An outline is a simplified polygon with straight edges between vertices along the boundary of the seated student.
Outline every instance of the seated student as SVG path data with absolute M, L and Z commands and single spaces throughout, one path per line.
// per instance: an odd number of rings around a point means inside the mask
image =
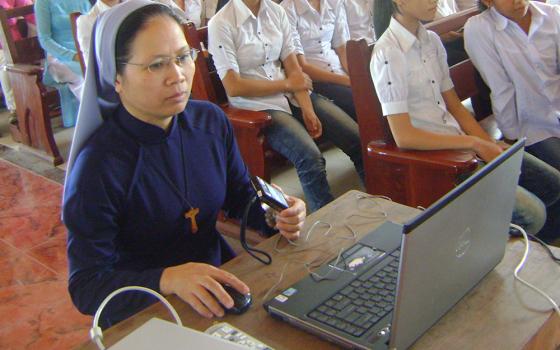
M 348 28 L 345 12 L 341 0 L 285 0 L 280 4 L 286 11 L 292 30 L 297 59 L 304 73 L 308 74 L 313 81 L 313 91 L 328 98 L 355 120 L 356 116 L 348 73 L 346 49 L 346 43 L 349 39 Z
M 470 18 L 465 27 L 466 50 L 486 83 L 490 87 L 493 111 L 499 127 L 507 139 L 513 140 L 523 137 L 527 138 L 526 151 L 560 171 L 560 74 L 558 67 L 560 56 L 558 51 L 560 27 L 560 11 L 558 7 L 539 2 L 523 0 L 515 3 L 504 0 L 480 1 L 482 14 Z M 556 207 L 556 216 L 549 215 L 549 221 L 556 221 L 553 228 L 560 233 L 560 202 Z
M 440 39 L 435 33 L 427 31 L 420 21 L 428 21 L 433 18 L 435 11 L 435 2 L 428 3 L 422 0 L 376 0 L 375 17 L 376 33 L 384 33 L 379 39 L 374 49 L 371 64 L 371 72 L 375 87 L 395 141 L 400 148 L 426 150 L 458 149 L 471 150 L 487 162 L 502 153 L 502 147 L 486 134 L 458 98 L 449 75 L 449 68 L 446 62 L 446 54 Z M 548 207 L 557 202 L 560 196 L 560 172 L 527 153 L 524 159 L 520 183 L 539 197 L 520 187 L 517 192 L 517 200 L 512 220 L 534 234 L 538 232 L 544 224 L 546 215 L 545 208 L 540 198 Z M 551 212 L 547 215 L 559 215 Z
M 216 13 L 216 9 L 218 4 L 218 0 L 183 0 L 183 7 L 188 21 L 193 22 L 196 28 L 202 27 L 207 25 L 208 20 Z
M 61 97 L 63 126 L 68 127 L 75 125 L 78 104 L 81 94 L 81 89 L 83 81 L 81 68 L 79 62 L 79 55 L 76 49 L 70 21 L 70 14 L 74 12 L 87 13 L 91 6 L 89 0 L 35 0 L 35 11 L 39 41 L 47 56 L 47 66 L 43 80 L 45 84 L 59 83 L 67 85 L 59 89 Z
M 350 40 L 356 40 L 365 39 L 368 44 L 372 44 L 376 39 L 373 23 L 373 4 L 374 0 L 344 0 L 342 1 L 346 14 L 350 38 Z
M 79 48 L 83 55 L 85 64 L 87 65 L 87 59 L 89 56 L 89 45 L 91 38 L 93 27 L 96 20 L 99 15 L 103 12 L 109 9 L 119 3 L 126 0 L 97 0 L 91 9 L 87 14 L 82 14 L 77 20 L 77 39 L 78 37 Z
M 234 303 L 219 283 L 225 283 L 244 293 L 250 292 L 247 285 L 230 273 L 218 267 L 233 257 L 233 252 L 215 228 L 218 212 L 222 209 L 231 217 L 240 218 L 246 206 L 256 194 L 250 183 L 247 169 L 240 156 L 231 126 L 220 108 L 207 102 L 189 100 L 195 67 L 194 62 L 197 52 L 189 48 L 178 19 L 168 7 L 148 0 L 131 0 L 113 7 L 99 17 L 90 51 L 90 68 L 87 72 L 83 100 L 72 146 L 64 192 L 63 219 L 68 229 L 69 289 L 74 304 L 83 313 L 94 314 L 104 298 L 118 288 L 133 285 L 148 287 L 167 295 L 176 294 L 204 317 L 223 316 L 224 312 L 218 302 L 230 308 Z M 156 300 L 144 294 L 127 293 L 119 296 L 109 304 L 102 315 L 103 327 L 116 323 Z M 290 207 L 276 214 L 276 229 L 289 239 L 297 239 L 305 217 L 305 204 L 299 199 L 287 196 Z M 274 230 L 267 226 L 264 211 L 257 201 L 250 209 L 248 223 L 267 235 Z
M 4 95 L 5 104 L 10 114 L 9 118 L 9 122 L 13 124 L 17 123 L 15 99 L 7 71 L 4 68 L 6 61 L 3 48 L 0 45 L 0 80 L 2 91 Z M 35 27 L 35 18 L 32 14 L 22 19 L 11 18 L 8 23 L 12 36 L 13 40 L 19 40 L 23 37 L 26 37 L 29 32 L 31 26 Z M 31 5 L 33 4 L 32 0 L 0 0 L 0 7 L 7 9 L 11 9 L 24 6 Z M 22 33 L 20 29 L 21 25 L 25 26 L 25 29 L 28 33 Z
M 333 197 L 326 177 L 325 160 L 313 139 L 325 134 L 326 138 L 342 149 L 352 160 L 359 174 L 363 179 L 363 167 L 358 127 L 356 122 L 342 110 L 324 97 L 314 93 L 309 93 L 312 87 L 309 77 L 302 72 L 296 57 L 288 18 L 283 8 L 270 0 L 231 0 L 210 20 L 208 29 L 209 51 L 213 57 L 215 65 L 232 105 L 239 108 L 268 112 L 272 117 L 272 124 L 266 131 L 267 141 L 271 147 L 292 162 L 295 166 L 310 210 L 315 211 L 331 201 Z

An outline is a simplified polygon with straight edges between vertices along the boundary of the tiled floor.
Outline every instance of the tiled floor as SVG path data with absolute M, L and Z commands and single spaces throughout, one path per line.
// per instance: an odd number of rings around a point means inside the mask
M 0 312 L 2 319 L 0 326 L 0 349 L 70 349 L 86 340 L 91 318 L 81 315 L 73 306 L 67 292 L 66 231 L 60 220 L 60 211 L 62 188 L 60 184 L 38 175 L 4 160 L 0 160 Z

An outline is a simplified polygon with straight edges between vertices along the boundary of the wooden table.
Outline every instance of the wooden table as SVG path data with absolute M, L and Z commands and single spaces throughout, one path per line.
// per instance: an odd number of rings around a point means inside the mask
M 281 251 L 275 251 L 277 236 L 267 240 L 258 246 L 273 256 L 273 265 L 265 266 L 244 253 L 224 265 L 224 269 L 231 271 L 250 286 L 253 296 L 253 305 L 245 314 L 238 316 L 229 315 L 219 320 L 210 320 L 200 317 L 185 303 L 174 296 L 168 298 L 180 315 L 184 325 L 203 331 L 217 321 L 226 321 L 276 349 L 336 349 L 336 346 L 269 316 L 262 306 L 264 296 L 271 287 L 277 283 L 284 269 L 284 277 L 279 285 L 269 294 L 273 296 L 307 274 L 302 262 L 323 261 L 337 254 L 340 248 L 353 244 L 351 228 L 359 238 L 388 219 L 397 222 L 403 222 L 415 216 L 419 210 L 381 199 L 364 198 L 366 194 L 356 191 L 350 191 L 309 217 L 304 228 L 304 235 L 317 220 L 323 222 L 316 226 L 308 241 L 299 246 L 287 246 L 280 241 Z M 503 261 L 433 327 L 413 345 L 414 349 L 552 349 L 560 345 L 560 321 L 556 315 L 541 311 L 551 309 L 537 294 L 513 281 L 513 271 L 522 255 L 524 247 L 522 241 L 509 241 Z M 560 267 L 554 263 L 540 247 L 533 244 L 528 262 L 522 275 L 548 293 L 556 300 L 560 300 Z M 152 317 L 170 320 L 169 312 L 160 304 L 156 304 L 104 332 L 105 344 L 111 345 Z M 97 349 L 92 343 L 87 343 L 81 349 Z M 332 224 L 332 229 L 327 233 L 327 224 Z

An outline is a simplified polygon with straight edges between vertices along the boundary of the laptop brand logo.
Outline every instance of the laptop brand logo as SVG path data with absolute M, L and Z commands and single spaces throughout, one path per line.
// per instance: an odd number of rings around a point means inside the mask
M 457 258 L 461 258 L 464 256 L 471 246 L 471 241 L 472 235 L 471 228 L 467 227 L 463 233 L 459 236 L 457 244 L 455 253 Z

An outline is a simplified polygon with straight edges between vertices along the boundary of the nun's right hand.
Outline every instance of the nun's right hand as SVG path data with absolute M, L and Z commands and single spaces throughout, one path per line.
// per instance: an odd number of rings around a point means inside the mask
M 227 308 L 233 307 L 233 300 L 227 292 L 223 289 L 222 284 L 228 284 L 240 292 L 246 294 L 250 292 L 249 287 L 235 276 L 227 271 L 220 269 L 208 264 L 198 263 L 187 263 L 185 264 L 166 268 L 163 272 L 160 281 L 160 290 L 165 295 L 175 294 L 190 305 L 202 316 L 208 318 L 224 316 L 224 310 L 220 303 Z

